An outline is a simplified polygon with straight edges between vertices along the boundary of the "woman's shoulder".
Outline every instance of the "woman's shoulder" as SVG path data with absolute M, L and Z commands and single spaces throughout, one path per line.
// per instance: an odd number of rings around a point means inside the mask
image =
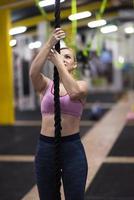
M 87 88 L 88 88 L 89 85 L 87 81 L 83 80 L 77 80 L 77 82 L 78 84 Z

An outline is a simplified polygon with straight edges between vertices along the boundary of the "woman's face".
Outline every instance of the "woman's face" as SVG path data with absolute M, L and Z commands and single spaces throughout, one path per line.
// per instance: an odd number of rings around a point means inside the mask
M 62 54 L 64 64 L 67 69 L 69 72 L 74 71 L 72 70 L 76 68 L 76 63 L 74 59 L 73 51 L 70 49 L 61 49 L 60 52 L 61 56 Z

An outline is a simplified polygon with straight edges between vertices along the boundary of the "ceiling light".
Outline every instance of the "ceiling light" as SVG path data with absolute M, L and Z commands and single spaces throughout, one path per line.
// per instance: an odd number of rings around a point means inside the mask
M 12 39 L 9 44 L 11 47 L 15 46 L 17 42 L 16 39 Z
M 118 59 L 118 61 L 122 64 L 123 64 L 125 60 L 123 56 L 119 56 Z
M 102 33 L 105 33 L 103 34 L 114 32 L 118 30 L 118 27 L 115 25 L 109 25 L 105 26 L 100 29 Z
M 126 32 L 124 33 L 130 34 L 134 33 L 134 27 L 132 26 L 128 26 L 130 27 L 126 27 L 124 31 Z
M 107 21 L 106 23 L 106 20 L 102 19 L 100 20 L 98 20 L 92 21 L 88 23 L 88 27 L 92 28 L 99 27 L 105 25 L 106 25 Z
M 35 41 L 37 42 L 33 42 L 28 45 L 29 46 L 29 50 L 30 49 L 40 48 L 41 46 L 41 42 L 39 41 Z
M 40 7 L 44 7 L 49 6 L 55 4 L 55 0 L 42 0 L 44 1 L 40 1 L 39 4 Z M 60 0 L 60 3 L 64 2 L 66 0 Z
M 81 12 L 79 13 L 73 14 L 68 17 L 70 21 L 71 19 L 71 21 L 76 20 L 86 18 L 91 16 L 91 12 L 87 11 L 83 11 L 85 12 Z
M 10 29 L 9 33 L 10 35 L 14 35 L 22 33 L 26 31 L 27 29 L 27 27 L 23 26 L 19 26 L 21 27 L 17 27 Z

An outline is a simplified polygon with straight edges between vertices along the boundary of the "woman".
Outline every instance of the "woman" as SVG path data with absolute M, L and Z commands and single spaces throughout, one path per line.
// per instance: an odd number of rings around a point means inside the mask
M 56 67 L 59 73 L 60 81 L 60 93 L 61 115 L 61 123 L 62 129 L 61 133 L 62 137 L 61 142 L 61 160 L 62 178 L 64 190 L 65 198 L 67 200 L 84 200 L 84 193 L 86 181 L 87 173 L 87 162 L 83 146 L 80 140 L 79 130 L 80 128 L 80 119 L 82 114 L 83 108 L 88 91 L 88 87 L 85 81 L 78 81 L 73 78 L 72 74 L 73 70 L 77 67 L 76 62 L 75 56 L 72 49 L 66 48 L 61 49 L 60 54 L 55 50 L 53 48 L 57 42 L 65 37 L 64 31 L 60 28 L 56 28 L 50 37 L 47 42 L 40 51 L 32 63 L 30 70 L 30 76 L 32 80 L 33 85 L 36 91 L 40 94 L 41 104 L 42 121 L 41 132 L 39 138 L 35 160 L 35 165 L 37 184 L 40 200 L 54 200 L 54 172 L 55 168 L 54 163 L 54 99 L 54 88 L 53 81 L 48 78 L 41 73 L 44 63 L 49 59 Z

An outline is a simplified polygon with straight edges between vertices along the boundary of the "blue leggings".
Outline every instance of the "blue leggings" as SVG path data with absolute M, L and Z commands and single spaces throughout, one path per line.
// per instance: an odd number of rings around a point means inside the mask
M 86 185 L 87 171 L 88 170 L 87 161 L 84 149 L 80 139 L 79 133 L 77 133 L 70 136 L 66 136 L 62 137 L 61 148 L 61 160 L 62 178 L 65 197 L 65 200 L 84 200 L 85 186 Z M 39 140 L 37 145 L 37 149 L 35 159 L 35 166 L 36 180 L 39 194 L 40 200 L 55 200 L 54 195 L 54 187 L 55 189 L 54 182 L 54 169 L 55 171 L 54 163 L 54 138 L 45 136 L 40 134 Z

